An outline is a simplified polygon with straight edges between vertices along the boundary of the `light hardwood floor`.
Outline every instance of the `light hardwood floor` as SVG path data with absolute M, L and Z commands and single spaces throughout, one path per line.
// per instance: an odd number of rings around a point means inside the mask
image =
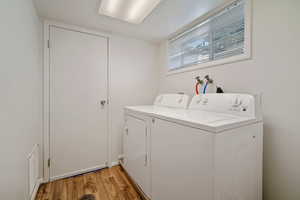
M 60 180 L 48 183 L 41 186 L 39 190 L 37 195 L 36 200 L 80 200 L 84 195 L 91 194 L 95 195 L 95 200 L 140 200 L 142 199 L 137 192 L 134 187 L 129 180 L 123 170 L 120 166 L 116 166 L 109 169 L 105 169 L 90 173 Z

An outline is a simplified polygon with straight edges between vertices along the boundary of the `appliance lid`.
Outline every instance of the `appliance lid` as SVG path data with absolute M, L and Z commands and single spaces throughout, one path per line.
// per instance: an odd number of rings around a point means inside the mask
M 126 107 L 125 110 L 127 114 L 139 114 L 172 122 L 179 124 L 188 126 L 200 129 L 206 131 L 214 133 L 218 133 L 226 130 L 231 129 L 245 125 L 255 123 L 260 121 L 256 119 L 249 117 L 244 117 L 233 115 L 221 113 L 212 112 L 199 110 L 193 110 L 179 109 L 169 108 L 157 106 L 135 106 L 131 107 Z
M 173 112 L 157 113 L 152 113 L 151 116 L 161 119 L 188 126 L 200 129 L 206 131 L 214 133 L 224 132 L 223 131 L 240 127 L 246 125 L 255 123 L 260 122 L 258 119 L 250 117 L 244 117 L 233 115 L 219 113 L 206 111 L 196 111 L 182 110 L 181 112 L 179 111 L 172 113 Z

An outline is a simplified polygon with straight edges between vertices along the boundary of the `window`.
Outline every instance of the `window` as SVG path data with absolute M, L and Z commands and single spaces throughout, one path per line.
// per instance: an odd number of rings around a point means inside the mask
M 170 71 L 175 71 L 195 65 L 199 68 L 203 67 L 205 63 L 205 67 L 212 65 L 221 64 L 235 60 L 232 58 L 242 58 L 241 55 L 246 55 L 246 51 L 248 51 L 245 39 L 246 32 L 245 23 L 245 0 L 238 0 L 223 8 L 200 23 L 199 23 L 173 38 L 168 41 L 168 66 Z

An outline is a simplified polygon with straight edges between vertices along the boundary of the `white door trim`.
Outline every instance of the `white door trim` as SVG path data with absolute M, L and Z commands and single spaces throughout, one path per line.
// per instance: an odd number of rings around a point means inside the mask
M 43 146 L 42 151 L 43 159 L 42 157 L 43 163 L 43 181 L 46 182 L 50 181 L 50 169 L 48 166 L 48 160 L 50 157 L 50 96 L 50 50 L 48 47 L 48 42 L 50 38 L 50 28 L 51 26 L 78 32 L 95 35 L 106 38 L 107 40 L 107 56 L 108 54 L 107 63 L 107 104 L 108 108 L 107 115 L 108 138 L 107 153 L 107 157 L 108 161 L 107 166 L 98 166 L 95 168 L 112 167 L 111 148 L 111 103 L 110 88 L 111 84 L 110 80 L 110 44 L 111 34 L 107 32 L 101 31 L 95 31 L 72 25 L 69 25 L 58 22 L 53 21 L 45 20 L 43 29 L 44 29 L 43 37 L 44 43 L 44 55 L 43 68 L 44 72 L 43 83 Z

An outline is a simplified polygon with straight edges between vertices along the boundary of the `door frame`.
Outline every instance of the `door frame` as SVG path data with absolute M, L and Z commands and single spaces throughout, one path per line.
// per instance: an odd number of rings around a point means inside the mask
M 50 120 L 50 65 L 50 50 L 49 46 L 50 34 L 50 28 L 55 27 L 71 31 L 95 35 L 107 39 L 107 108 L 107 160 L 106 167 L 112 167 L 113 163 L 112 164 L 111 151 L 112 146 L 111 137 L 111 126 L 112 128 L 111 119 L 111 97 L 110 92 L 111 82 L 110 59 L 110 45 L 111 35 L 109 32 L 101 31 L 90 30 L 85 28 L 53 21 L 48 20 L 44 20 L 43 35 L 43 51 L 44 49 L 43 58 L 43 135 L 42 142 L 43 146 L 41 155 L 42 159 L 42 165 L 43 171 L 42 172 L 43 182 L 50 182 L 50 169 L 48 166 L 48 161 L 51 157 L 50 152 L 50 127 L 51 129 Z

